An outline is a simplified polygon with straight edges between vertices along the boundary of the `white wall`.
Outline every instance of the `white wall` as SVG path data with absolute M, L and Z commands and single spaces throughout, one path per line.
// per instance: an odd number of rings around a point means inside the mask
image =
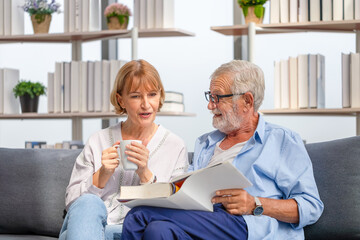
M 175 26 L 195 33 L 196 37 L 183 37 L 139 39 L 138 56 L 152 63 L 158 70 L 162 78 L 166 90 L 180 91 L 184 93 L 186 111 L 196 113 L 197 117 L 158 117 L 156 122 L 162 124 L 183 138 L 187 144 L 188 148 L 192 152 L 194 142 L 199 135 L 212 130 L 211 118 L 203 92 L 209 88 L 209 76 L 220 65 L 233 59 L 233 37 L 219 34 L 210 30 L 210 26 L 232 25 L 233 18 L 232 9 L 232 1 L 228 1 L 204 0 L 175 0 Z M 326 56 L 326 107 L 341 107 L 341 73 L 340 56 L 341 52 L 355 51 L 355 37 L 351 34 L 305 33 L 292 33 L 294 34 L 257 35 L 256 42 L 255 62 L 264 70 L 266 81 L 266 91 L 263 109 L 273 109 L 273 61 L 283 59 L 303 53 L 320 53 Z M 47 72 L 54 72 L 54 61 L 71 61 L 71 44 L 21 44 L 16 44 L 0 44 L 0 67 L 10 67 L 20 69 L 21 78 L 46 83 Z M 26 140 L 44 140 L 51 144 L 71 139 L 71 120 L 0 120 L 0 147 L 23 147 Z M 313 142 L 333 139 L 355 135 L 355 119 L 351 117 L 266 116 L 267 120 L 290 128 L 300 133 L 307 142 Z M 83 60 L 98 60 L 101 56 L 100 41 L 83 44 Z M 101 121 L 97 119 L 83 120 L 83 135 L 84 141 L 93 133 L 101 128 Z M 119 40 L 119 58 L 130 60 L 130 39 Z M 49 32 L 63 32 L 63 14 L 54 14 Z M 45 113 L 47 109 L 46 104 L 46 97 L 41 97 L 40 101 L 39 112 Z M 25 15 L 26 33 L 33 33 L 29 17 Z M 132 7 L 132 0 L 120 1 Z

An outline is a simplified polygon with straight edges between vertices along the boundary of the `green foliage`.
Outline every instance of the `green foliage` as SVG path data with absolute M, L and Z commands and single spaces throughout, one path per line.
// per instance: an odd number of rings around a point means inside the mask
M 264 15 L 265 9 L 263 6 L 263 4 L 265 4 L 267 0 L 238 0 L 238 3 L 242 9 L 243 13 L 245 17 L 248 15 L 248 8 L 250 7 L 254 7 L 254 13 L 257 18 L 262 18 Z
M 107 20 L 108 24 L 110 22 L 110 18 L 113 17 L 117 17 L 119 21 L 119 22 L 121 25 L 125 23 L 125 21 L 128 21 L 129 17 L 128 15 L 119 15 L 113 12 L 114 13 L 112 13 L 107 16 Z
M 254 8 L 254 12 L 256 17 L 258 18 L 262 18 L 264 16 L 265 8 L 261 5 L 256 5 Z
M 238 3 L 242 8 L 248 6 L 246 7 L 251 6 L 262 5 L 266 3 L 268 1 L 266 0 L 238 0 Z
M 22 96 L 27 94 L 32 98 L 34 98 L 36 96 L 46 95 L 46 89 L 44 85 L 42 83 L 38 82 L 34 83 L 30 81 L 20 80 L 18 83 L 13 89 L 13 94 L 14 92 L 15 97 Z

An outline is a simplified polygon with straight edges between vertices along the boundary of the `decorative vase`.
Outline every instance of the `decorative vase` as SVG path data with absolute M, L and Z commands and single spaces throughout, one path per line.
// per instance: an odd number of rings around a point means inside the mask
M 31 14 L 31 19 L 34 31 L 35 34 L 42 33 L 48 33 L 52 17 L 51 14 L 33 14 L 32 16 Z
M 245 23 L 248 24 L 249 22 L 253 22 L 257 24 L 261 24 L 263 21 L 263 20 L 265 9 L 262 5 L 255 5 L 257 6 L 243 7 L 242 8 L 245 19 Z
M 34 96 L 34 98 L 31 98 L 30 95 L 26 94 L 22 96 L 20 96 L 20 101 L 22 113 L 28 113 L 33 112 L 37 113 L 38 109 L 39 96 Z
M 118 15 L 120 16 L 116 16 L 108 17 L 107 20 L 108 29 L 110 30 L 123 29 L 127 29 L 128 24 L 129 20 L 129 16 L 123 15 Z

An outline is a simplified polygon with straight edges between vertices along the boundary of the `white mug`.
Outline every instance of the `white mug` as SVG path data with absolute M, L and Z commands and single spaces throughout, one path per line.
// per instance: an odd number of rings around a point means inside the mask
M 127 170 L 137 170 L 138 168 L 138 166 L 134 163 L 128 160 L 128 156 L 125 152 L 125 150 L 130 151 L 131 151 L 130 149 L 126 149 L 126 145 L 131 145 L 131 142 L 135 142 L 142 143 L 142 141 L 138 140 L 121 140 L 120 143 L 118 150 L 121 161 L 124 169 Z

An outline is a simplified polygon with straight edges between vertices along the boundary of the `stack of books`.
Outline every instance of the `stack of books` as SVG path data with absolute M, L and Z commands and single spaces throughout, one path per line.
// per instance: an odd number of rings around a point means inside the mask
M 167 91 L 165 93 L 165 100 L 161 109 L 160 108 L 160 112 L 184 112 L 185 110 L 184 103 L 184 99 L 183 94 L 179 92 Z
M 360 1 L 356 0 L 310 0 L 270 0 L 270 23 L 274 24 L 279 23 L 285 23 L 308 22 L 328 21 L 351 20 L 360 20 Z
M 174 0 L 134 0 L 134 25 L 140 29 L 164 28 L 174 28 Z
M 360 108 L 360 53 L 351 53 L 347 54 L 342 52 L 342 108 Z
M 24 0 L 0 0 L 0 36 L 5 35 L 23 35 L 24 33 L 24 12 L 22 8 L 20 7 L 24 4 Z
M 311 108 L 325 108 L 325 59 L 323 55 L 319 54 L 304 54 L 297 57 L 291 57 L 287 60 L 283 60 L 275 62 L 274 79 L 274 109 L 288 109 Z
M 84 148 L 84 145 L 82 141 L 78 141 L 74 140 L 76 141 L 65 141 L 53 144 L 47 144 L 47 142 L 45 141 L 26 141 L 25 144 L 25 148 L 47 149 L 80 149 Z
M 13 94 L 13 89 L 18 82 L 19 82 L 19 78 L 20 74 L 18 69 L 2 68 L 4 69 L 0 69 L 0 114 L 17 114 L 20 112 L 20 108 L 19 99 L 16 99 L 14 93 Z

